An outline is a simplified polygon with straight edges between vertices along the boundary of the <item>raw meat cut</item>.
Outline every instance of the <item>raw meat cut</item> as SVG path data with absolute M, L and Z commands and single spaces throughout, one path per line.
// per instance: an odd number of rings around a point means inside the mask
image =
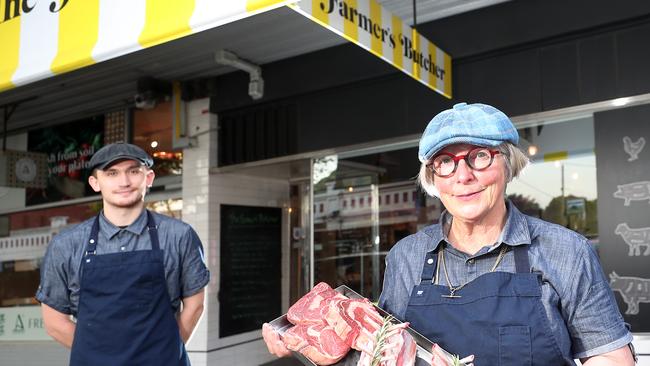
M 343 358 L 351 347 L 341 340 L 330 326 L 322 323 L 320 324 L 309 324 L 297 325 L 287 330 L 283 336 L 283 341 L 288 349 L 299 352 L 314 362 L 319 365 L 330 365 L 334 364 Z
M 370 352 L 363 351 L 359 360 L 356 366 L 370 366 L 376 354 L 380 359 L 379 366 L 413 366 L 416 360 L 417 346 L 414 339 L 405 329 L 409 323 L 398 324 L 392 325 L 390 329 L 383 345 L 377 345 L 373 343 L 370 347 Z
M 338 336 L 354 349 L 361 351 L 367 351 L 367 345 L 374 342 L 374 335 L 383 323 L 383 318 L 375 309 L 373 305 L 366 299 L 346 299 L 338 299 L 330 301 L 325 317 L 327 324 L 333 327 Z
M 328 284 L 321 282 L 315 286 L 312 290 L 297 301 L 294 305 L 290 307 L 287 313 L 287 319 L 293 324 L 318 324 L 324 322 L 324 316 L 321 311 L 327 311 L 329 302 L 334 299 L 346 299 L 346 297 L 332 289 Z

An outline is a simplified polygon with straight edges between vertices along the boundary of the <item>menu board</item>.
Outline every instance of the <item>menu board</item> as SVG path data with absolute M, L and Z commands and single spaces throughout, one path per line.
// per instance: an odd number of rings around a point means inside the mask
M 220 292 L 219 290 L 220 311 L 219 334 L 221 338 L 262 328 L 262 324 L 281 315 L 281 264 L 282 208 L 277 208 L 225 205 L 221 205 Z
M 597 167 L 599 250 L 602 266 L 625 319 L 632 327 L 633 332 L 650 332 L 650 326 L 650 235 L 650 146 L 645 145 L 650 139 L 650 106 L 644 105 L 598 113 L 594 114 Z

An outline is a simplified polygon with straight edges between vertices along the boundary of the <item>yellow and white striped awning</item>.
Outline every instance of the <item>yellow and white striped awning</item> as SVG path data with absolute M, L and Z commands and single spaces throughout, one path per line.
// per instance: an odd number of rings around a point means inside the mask
M 292 3 L 288 0 L 71 0 L 41 1 L 8 0 L 0 2 L 0 91 L 5 90 L 126 54 L 237 20 Z
M 381 5 L 375 0 L 301 0 L 291 8 L 374 54 L 425 85 L 448 98 L 452 98 L 452 86 L 451 57 Z

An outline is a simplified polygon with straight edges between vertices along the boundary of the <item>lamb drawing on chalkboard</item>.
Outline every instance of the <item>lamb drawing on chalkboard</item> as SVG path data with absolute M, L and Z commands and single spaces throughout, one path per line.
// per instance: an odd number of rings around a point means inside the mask
M 622 185 L 617 185 L 617 191 L 612 194 L 616 198 L 624 199 L 624 205 L 629 206 L 631 201 L 650 200 L 650 181 L 640 181 Z
M 645 145 L 645 137 L 640 137 L 636 142 L 632 142 L 631 138 L 628 136 L 623 137 L 624 150 L 629 156 L 628 161 L 630 162 L 638 159 L 638 155 L 643 149 Z
M 646 279 L 635 277 L 618 276 L 614 271 L 610 275 L 610 286 L 613 291 L 619 291 L 621 294 L 624 301 L 628 306 L 625 312 L 626 315 L 637 315 L 639 312 L 639 303 L 643 302 L 645 303 L 650 302 L 650 279 Z
M 645 247 L 645 251 L 643 252 L 643 256 L 647 256 L 650 255 L 650 227 L 632 229 L 625 223 L 619 223 L 615 230 L 615 234 L 620 235 L 629 247 L 628 256 L 641 256 L 641 246 Z

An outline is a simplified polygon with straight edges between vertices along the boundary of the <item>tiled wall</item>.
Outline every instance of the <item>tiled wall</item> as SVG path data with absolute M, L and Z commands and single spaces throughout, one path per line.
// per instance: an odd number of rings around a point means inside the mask
M 216 365 L 258 365 L 272 360 L 261 339 L 261 331 L 253 331 L 221 339 L 218 334 L 219 324 L 219 305 L 217 298 L 219 287 L 219 258 L 220 204 L 226 204 L 273 207 L 288 207 L 289 195 L 289 183 L 285 180 L 270 179 L 265 177 L 234 174 L 209 174 L 209 167 L 216 164 L 216 116 L 207 113 L 208 105 L 207 99 L 190 103 L 188 109 L 190 132 L 197 135 L 198 145 L 184 150 L 183 175 L 183 219 L 194 227 L 204 244 L 207 259 L 211 273 L 211 281 L 206 292 L 206 308 L 202 319 L 193 337 L 188 345 L 193 366 Z M 288 279 L 285 275 L 282 289 L 283 309 L 288 309 Z M 283 273 L 289 273 L 288 262 L 288 250 L 283 250 Z M 283 243 L 288 243 L 288 224 L 283 229 Z M 284 209 L 283 222 L 288 223 L 287 211 Z

